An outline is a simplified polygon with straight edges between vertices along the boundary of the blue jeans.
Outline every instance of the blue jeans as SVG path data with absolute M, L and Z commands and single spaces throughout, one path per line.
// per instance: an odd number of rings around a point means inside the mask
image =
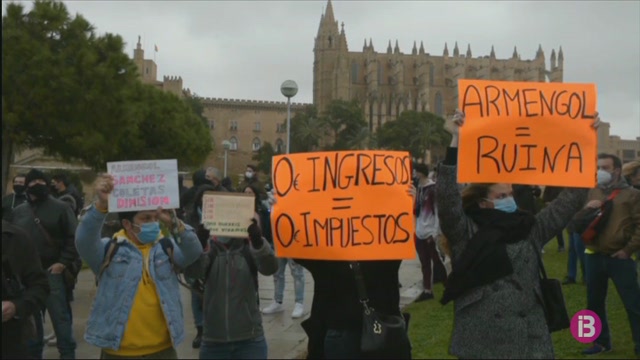
M 203 341 L 200 350 L 200 359 L 267 359 L 268 349 L 266 340 L 264 336 L 260 336 L 254 339 L 224 343 L 216 343 Z
M 27 340 L 27 345 L 29 354 L 32 359 L 43 359 L 44 340 L 43 317 L 43 311 L 37 311 L 33 316 L 34 318 L 36 334 L 35 333 L 36 337 Z
M 604 346 L 611 346 L 611 339 L 606 312 L 606 300 L 609 277 L 613 281 L 627 312 L 635 348 L 636 355 L 640 355 L 640 285 L 637 280 L 637 271 L 635 262 L 631 259 L 617 259 L 603 254 L 585 254 L 585 263 L 587 290 L 587 309 L 594 311 L 600 317 L 602 324 L 602 332 L 595 342 Z
M 278 258 L 278 270 L 274 275 L 274 300 L 279 303 L 283 302 L 285 283 L 285 274 L 286 266 L 288 263 L 294 280 L 295 300 L 296 303 L 303 303 L 304 299 L 305 276 L 303 267 L 292 260 L 287 258 Z
M 585 255 L 585 247 L 580 235 L 581 234 L 575 233 L 571 233 L 569 239 L 569 247 L 568 262 L 567 277 L 573 280 L 577 280 L 577 272 L 578 260 L 581 268 L 582 278 L 585 279 L 585 267 L 584 263 Z
M 191 307 L 195 325 L 197 327 L 203 327 L 203 300 L 202 295 L 195 292 L 191 290 Z
M 48 272 L 48 276 L 50 288 L 50 293 L 46 301 L 46 307 L 52 322 L 53 329 L 56 336 L 57 346 L 61 359 L 75 359 L 76 342 L 73 335 L 72 318 L 72 313 L 63 276 L 62 274 L 52 274 Z

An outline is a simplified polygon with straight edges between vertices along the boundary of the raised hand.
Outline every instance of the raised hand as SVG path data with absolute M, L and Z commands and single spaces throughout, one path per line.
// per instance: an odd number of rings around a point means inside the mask
M 108 209 L 108 201 L 110 193 L 114 190 L 114 180 L 112 175 L 108 174 L 102 174 L 97 179 L 95 184 L 96 201 L 95 205 L 97 209 L 105 211 Z
M 412 184 L 410 184 L 408 189 L 407 192 L 411 197 L 415 199 L 417 192 L 417 191 L 416 187 Z
M 592 123 L 592 127 L 597 130 L 601 124 L 601 120 L 598 112 L 595 112 L 594 117 L 594 122 Z
M 260 249 L 263 243 L 262 240 L 262 232 L 255 218 L 251 220 L 251 224 L 247 229 L 249 237 L 250 240 L 254 249 Z

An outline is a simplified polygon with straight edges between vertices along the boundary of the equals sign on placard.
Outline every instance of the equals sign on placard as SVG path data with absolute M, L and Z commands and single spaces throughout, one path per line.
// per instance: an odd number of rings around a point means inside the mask
M 349 201 L 353 200 L 353 197 L 345 197 L 343 198 L 334 198 L 332 199 L 333 201 L 338 203 L 339 204 Z M 334 210 L 344 210 L 349 209 L 352 207 L 349 205 L 338 205 L 340 206 L 335 206 L 331 208 Z
M 532 135 L 528 132 L 530 132 L 530 128 L 528 127 L 517 127 L 515 136 L 518 137 L 529 137 Z

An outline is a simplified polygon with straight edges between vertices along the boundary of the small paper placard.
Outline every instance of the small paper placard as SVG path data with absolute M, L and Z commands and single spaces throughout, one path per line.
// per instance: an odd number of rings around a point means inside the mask
M 208 191 L 203 195 L 202 216 L 202 223 L 205 228 L 209 230 L 212 236 L 240 238 L 246 238 L 248 235 L 247 230 L 250 225 L 255 213 L 255 199 L 254 195 L 241 193 L 233 193 Z

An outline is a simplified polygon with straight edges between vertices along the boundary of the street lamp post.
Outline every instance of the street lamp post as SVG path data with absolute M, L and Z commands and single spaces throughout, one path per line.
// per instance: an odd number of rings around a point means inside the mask
M 295 81 L 291 80 L 287 80 L 281 84 L 281 93 L 288 99 L 287 104 L 287 134 L 286 153 L 289 154 L 290 152 L 290 143 L 291 121 L 291 98 L 295 96 L 298 91 L 298 87 Z
M 231 147 L 231 142 L 227 140 L 224 140 L 222 143 L 224 150 L 224 175 L 225 179 L 227 177 L 228 159 L 228 152 Z

